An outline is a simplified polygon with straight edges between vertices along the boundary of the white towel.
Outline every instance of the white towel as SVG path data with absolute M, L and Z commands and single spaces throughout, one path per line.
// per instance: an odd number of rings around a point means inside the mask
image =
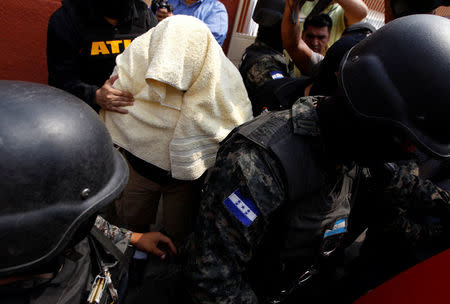
M 128 108 L 129 114 L 122 114 L 106 111 L 101 113 L 115 143 L 142 159 L 165 170 L 169 170 L 174 178 L 185 180 L 194 180 L 201 176 L 205 170 L 213 165 L 220 141 L 225 138 L 233 128 L 252 118 L 251 105 L 241 77 L 237 69 L 226 57 L 206 25 L 196 17 L 177 15 L 165 19 L 149 31 L 134 40 L 124 52 L 117 57 L 113 75 L 118 74 L 119 78 L 114 84 L 115 88 L 132 93 L 135 99 L 134 105 Z

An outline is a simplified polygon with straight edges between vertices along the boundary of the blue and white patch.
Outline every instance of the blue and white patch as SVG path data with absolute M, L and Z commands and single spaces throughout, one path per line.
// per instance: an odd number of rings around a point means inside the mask
M 228 210 L 244 225 L 247 227 L 252 224 L 259 214 L 259 210 L 251 200 L 243 197 L 238 188 L 232 193 L 223 201 Z
M 272 79 L 276 80 L 274 79 L 280 79 L 284 78 L 284 76 L 282 72 L 280 71 L 272 71 L 274 72 L 270 72 L 270 74 L 272 78 Z
M 346 218 L 342 218 L 342 219 L 337 220 L 333 226 L 332 229 L 327 229 L 324 234 L 324 238 L 326 238 L 333 235 L 344 233 L 347 231 L 346 228 Z

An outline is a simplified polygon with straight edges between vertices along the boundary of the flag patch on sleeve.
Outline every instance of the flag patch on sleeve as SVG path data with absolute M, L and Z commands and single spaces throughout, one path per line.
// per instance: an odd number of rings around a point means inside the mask
M 333 229 L 327 229 L 324 234 L 324 238 L 326 238 L 333 235 L 344 233 L 347 231 L 346 228 L 346 218 L 342 218 L 342 219 L 337 220 L 332 228 Z
M 256 219 L 259 214 L 259 210 L 251 200 L 243 197 L 238 188 L 232 193 L 224 200 L 224 204 L 227 208 L 241 223 L 247 227 Z
M 284 76 L 282 72 L 280 71 L 274 71 L 270 72 L 270 74 L 272 78 L 272 79 L 276 80 L 274 79 L 279 79 L 284 78 Z

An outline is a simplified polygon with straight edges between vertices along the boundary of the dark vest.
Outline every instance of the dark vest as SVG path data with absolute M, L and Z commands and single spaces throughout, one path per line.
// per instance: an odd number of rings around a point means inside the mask
M 237 130 L 238 133 L 273 155 L 278 159 L 283 172 L 286 186 L 287 200 L 272 223 L 267 238 L 263 243 L 272 248 L 277 247 L 271 255 L 265 251 L 263 260 L 264 266 L 258 265 L 257 268 L 271 268 L 268 275 L 269 281 L 284 282 L 304 271 L 308 267 L 317 263 L 321 256 L 328 255 L 330 247 L 325 248 L 326 242 L 325 234 L 331 232 L 337 221 L 348 218 L 350 210 L 351 179 L 345 174 L 355 175 L 356 169 L 351 171 L 344 167 L 339 170 L 324 167 L 327 161 L 323 158 L 319 136 L 294 134 L 293 119 L 286 119 L 286 115 L 281 112 L 272 112 L 262 115 L 249 124 L 245 124 Z M 263 281 L 259 275 L 258 281 Z M 308 134 L 306 128 L 303 133 Z

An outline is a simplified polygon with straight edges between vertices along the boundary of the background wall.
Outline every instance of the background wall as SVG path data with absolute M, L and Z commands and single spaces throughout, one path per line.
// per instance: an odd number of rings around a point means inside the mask
M 46 37 L 48 20 L 50 16 L 60 5 L 60 0 L 0 0 L 0 27 L 2 32 L 0 50 L 0 79 L 21 80 L 43 83 L 47 83 L 46 44 Z M 243 49 L 252 42 L 253 37 L 247 37 L 245 31 L 238 26 L 251 19 L 251 11 L 249 12 L 249 2 L 254 0 L 219 0 L 226 6 L 229 17 L 228 34 L 222 49 L 228 54 L 230 43 L 230 39 L 234 32 L 238 34 L 237 43 L 233 43 L 232 52 L 238 54 L 234 57 L 239 61 Z M 390 0 L 364 0 L 368 5 L 374 18 L 383 14 L 385 5 Z M 450 7 L 442 7 L 437 10 L 438 15 L 450 17 Z M 386 20 L 389 20 L 389 14 L 386 14 Z
M 60 0 L 1 0 L 0 9 L 0 28 L 2 32 L 0 50 L 0 79 L 21 80 L 43 83 L 47 83 L 46 48 L 47 22 L 50 16 L 60 5 Z
M 2 32 L 0 50 L 0 79 L 32 81 L 42 83 L 47 83 L 46 42 L 47 26 L 50 15 L 61 5 L 59 0 L 0 0 L 0 28 Z M 224 51 L 227 51 L 233 27 L 239 0 L 219 0 L 226 6 L 229 17 L 229 29 L 227 38 L 224 43 L 223 47 Z

